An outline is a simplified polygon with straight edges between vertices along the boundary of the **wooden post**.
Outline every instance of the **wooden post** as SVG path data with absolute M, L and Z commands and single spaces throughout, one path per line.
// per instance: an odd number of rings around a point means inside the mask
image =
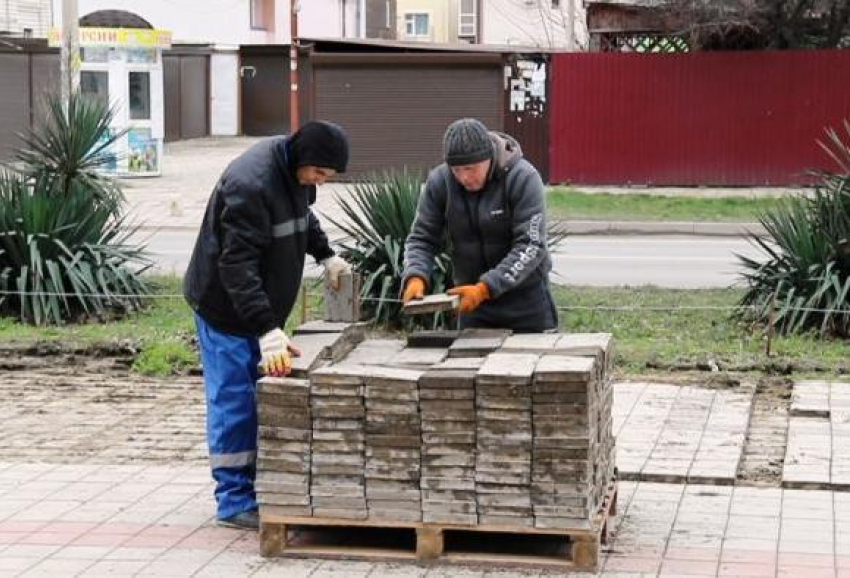
M 766 356 L 769 357 L 771 356 L 771 352 L 774 329 L 775 321 L 776 295 L 774 295 L 771 301 L 768 323 L 766 338 Z
M 301 290 L 301 323 L 302 325 L 307 322 L 308 308 L 308 293 L 306 284 L 302 283 Z

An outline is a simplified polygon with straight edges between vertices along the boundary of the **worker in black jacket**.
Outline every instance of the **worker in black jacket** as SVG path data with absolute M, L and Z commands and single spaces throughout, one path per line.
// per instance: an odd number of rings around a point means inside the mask
M 257 432 L 256 388 L 259 364 L 268 375 L 287 375 L 291 370 L 291 356 L 300 353 L 281 330 L 297 298 L 307 252 L 324 265 L 330 286 L 338 288 L 340 275 L 351 270 L 348 264 L 334 254 L 311 207 L 316 198 L 316 187 L 346 169 L 349 154 L 348 140 L 343 130 L 332 123 L 311 121 L 289 137 L 272 137 L 254 145 L 227 166 L 211 195 L 184 282 L 184 295 L 194 311 L 204 372 L 207 407 L 207 432 L 219 523 L 225 525 L 257 528 L 258 522 L 254 488 Z
M 416 298 L 421 298 L 430 287 L 435 255 L 441 250 L 445 237 L 449 238 L 455 286 L 447 292 L 460 297 L 460 325 L 465 328 L 504 328 L 519 332 L 541 332 L 557 329 L 558 318 L 549 284 L 551 261 L 548 248 L 544 186 L 538 171 L 524 158 L 519 143 L 509 135 L 488 130 L 479 120 L 467 118 L 454 121 L 444 135 L 444 163 L 431 171 L 419 200 L 416 217 L 405 246 L 403 281 L 403 299 L 405 303 Z

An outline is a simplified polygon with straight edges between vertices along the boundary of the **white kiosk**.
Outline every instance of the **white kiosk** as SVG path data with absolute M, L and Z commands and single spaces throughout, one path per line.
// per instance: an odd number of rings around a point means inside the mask
M 106 28 L 81 26 L 79 42 L 81 57 L 80 92 L 108 103 L 117 111 L 112 126 L 116 133 L 127 129 L 126 134 L 116 142 L 114 155 L 106 170 L 121 176 L 157 176 L 161 174 L 164 131 L 164 103 L 162 50 L 171 46 L 171 31 L 140 28 Z M 50 29 L 50 45 L 61 46 L 61 30 Z

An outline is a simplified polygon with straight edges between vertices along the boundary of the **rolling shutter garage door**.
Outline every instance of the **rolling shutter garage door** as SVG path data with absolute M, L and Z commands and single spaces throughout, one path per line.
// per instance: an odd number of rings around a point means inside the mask
M 336 122 L 346 129 L 351 139 L 351 157 L 346 180 L 357 179 L 369 173 L 391 168 L 416 167 L 426 171 L 442 161 L 442 137 L 447 125 L 458 117 L 476 117 L 493 130 L 503 130 L 503 103 L 501 57 L 496 55 L 404 55 L 314 55 L 313 65 L 314 117 Z
M 30 126 L 30 80 L 29 59 L 26 55 L 12 54 L 0 54 L 0 101 L 2 105 L 0 109 L 0 161 L 11 161 L 14 149 L 22 143 L 17 133 L 26 133 Z

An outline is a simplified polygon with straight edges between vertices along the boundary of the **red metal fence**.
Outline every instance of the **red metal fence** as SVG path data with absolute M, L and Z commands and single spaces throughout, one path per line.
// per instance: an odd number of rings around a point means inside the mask
M 850 119 L 850 50 L 819 51 L 725 52 L 660 55 L 628 54 L 558 54 L 552 56 L 550 151 L 550 179 L 551 183 L 742 186 L 804 184 L 808 168 L 834 168 L 815 140 L 824 137 L 824 127 L 838 127 L 844 119 Z

